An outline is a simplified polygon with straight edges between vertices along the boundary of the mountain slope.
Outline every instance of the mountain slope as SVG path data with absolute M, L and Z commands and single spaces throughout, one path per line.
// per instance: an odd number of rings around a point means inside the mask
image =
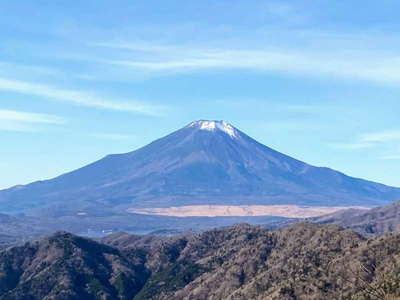
M 395 201 L 397 202 L 381 207 L 377 207 L 367 211 L 363 210 L 350 209 L 327 215 L 311 219 L 312 221 L 323 224 L 334 224 L 348 228 L 364 234 L 379 234 L 391 232 L 400 232 L 400 201 Z
M 278 152 L 259 143 L 224 121 L 196 121 L 181 129 L 144 147 L 129 153 L 108 156 L 92 164 L 53 179 L 0 191 L 0 209 L 5 212 L 17 212 L 33 210 L 43 212 L 43 208 L 48 207 L 62 215 L 84 209 L 102 213 L 103 209 L 120 211 L 132 206 L 146 207 L 203 204 L 286 204 L 309 205 L 380 205 L 400 198 L 400 189 L 347 176 L 339 172 L 326 168 L 314 167 Z
M 39 241 L 8 249 L 0 253 L 0 299 L 33 299 L 135 299 L 217 300 L 274 299 L 395 299 L 400 296 L 399 274 L 400 268 L 400 235 L 389 235 L 368 240 L 351 231 L 332 226 L 303 223 L 277 231 L 271 231 L 243 224 L 202 233 L 169 238 L 115 234 L 103 239 L 102 244 L 65 233 L 60 233 Z M 384 298 L 390 295 L 394 298 Z

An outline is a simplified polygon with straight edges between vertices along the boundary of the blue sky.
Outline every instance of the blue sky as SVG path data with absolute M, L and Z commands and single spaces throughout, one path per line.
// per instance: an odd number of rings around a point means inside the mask
M 119 0 L 51 1 L 0 1 L 0 188 L 52 177 L 82 166 L 111 153 L 129 152 L 196 119 L 224 119 L 270 147 L 312 164 L 334 168 L 351 175 L 400 187 L 400 150 L 400 70 L 399 1 L 262 1 L 256 0 L 204 1 L 125 1 Z

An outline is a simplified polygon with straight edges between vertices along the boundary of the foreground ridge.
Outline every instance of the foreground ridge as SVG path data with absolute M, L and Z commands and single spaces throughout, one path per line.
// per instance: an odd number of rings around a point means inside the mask
M 41 240 L 10 248 L 0 253 L 0 299 L 112 299 L 272 299 L 351 299 L 376 299 L 367 297 L 373 292 L 381 296 L 400 296 L 399 270 L 400 264 L 400 235 L 388 235 L 367 240 L 354 232 L 334 226 L 301 223 L 275 232 L 258 227 L 243 224 L 208 231 L 201 234 L 190 234 L 169 238 L 153 236 L 138 236 L 121 233 L 111 235 L 98 242 L 61 232 Z

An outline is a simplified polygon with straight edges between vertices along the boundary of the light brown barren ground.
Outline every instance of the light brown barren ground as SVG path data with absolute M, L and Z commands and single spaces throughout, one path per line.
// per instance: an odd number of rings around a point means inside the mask
M 340 210 L 352 208 L 361 209 L 370 209 L 366 207 L 347 207 L 341 206 L 335 207 L 313 206 L 281 205 L 259 205 L 237 206 L 211 205 L 194 205 L 192 206 L 185 206 L 161 208 L 130 208 L 127 210 L 131 213 L 151 215 L 171 216 L 178 217 L 214 217 L 223 216 L 227 217 L 232 216 L 275 216 L 293 218 L 304 218 L 315 217 L 339 211 Z

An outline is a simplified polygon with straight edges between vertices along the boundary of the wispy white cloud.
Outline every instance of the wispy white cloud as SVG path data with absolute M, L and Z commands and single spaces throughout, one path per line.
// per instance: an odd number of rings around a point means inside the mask
M 358 137 L 355 142 L 349 143 L 337 144 L 333 144 L 334 147 L 340 149 L 355 150 L 360 149 L 371 148 L 383 144 L 388 144 L 400 141 L 400 130 L 386 130 L 388 131 L 375 132 L 364 134 Z M 394 159 L 393 156 L 383 156 L 382 158 L 387 157 L 384 159 Z
M 356 142 L 354 143 L 343 143 L 331 144 L 331 146 L 337 149 L 350 150 L 356 150 L 370 148 L 376 146 L 372 143 L 360 142 Z
M 0 61 L 0 76 L 14 76 L 9 74 L 13 74 L 18 75 L 24 74 L 28 76 L 48 76 L 46 77 L 53 76 L 60 76 L 64 73 L 63 72 L 57 69 L 49 67 L 43 66 L 33 65 L 29 65 L 13 63 L 4 61 Z
M 382 156 L 381 159 L 386 160 L 400 160 L 400 154 L 396 155 L 390 155 Z
M 0 110 L 0 131 L 35 131 L 36 129 L 35 124 L 61 124 L 65 123 L 65 119 L 58 116 L 53 115 L 36 113 L 11 110 Z
M 372 133 L 366 134 L 361 137 L 361 140 L 366 143 L 381 143 L 395 141 L 400 141 L 400 130 L 394 130 L 392 131 L 387 131 Z
M 291 24 L 297 24 L 304 23 L 308 20 L 310 12 L 304 11 L 300 11 L 294 2 L 289 3 L 285 3 L 281 1 L 265 1 L 260 9 L 262 9 L 270 16 L 276 18 L 278 22 L 283 23 L 286 25 Z M 272 22 L 271 18 L 268 19 Z
M 32 123 L 38 123 L 57 124 L 61 124 L 65 122 L 65 119 L 58 116 L 57 116 L 46 114 L 35 113 L 18 111 L 12 110 L 0 110 L 0 120 L 23 122 Z
M 102 43 L 95 46 L 124 49 L 135 53 L 135 59 L 126 59 L 102 60 L 106 63 L 151 73 L 179 73 L 210 69 L 244 69 L 268 72 L 275 72 L 314 76 L 326 76 L 369 81 L 382 84 L 400 84 L 400 56 L 388 53 L 369 53 L 358 49 L 345 51 L 332 49 L 299 49 L 294 51 L 286 47 L 278 47 L 258 50 L 205 48 L 186 46 L 168 46 L 137 43 Z
M 265 3 L 265 11 L 269 14 L 274 15 L 287 17 L 288 15 L 291 16 L 294 10 L 294 6 L 293 6 L 288 3 L 284 3 L 271 1 L 267 1 L 269 2 Z
M 91 93 L 73 90 L 68 90 L 46 85 L 38 84 L 22 81 L 13 80 L 2 78 L 0 78 L 0 90 L 13 92 L 17 93 L 37 96 L 46 98 L 50 100 L 59 101 L 81 106 L 118 111 L 123 111 L 149 115 L 161 115 L 165 107 L 147 104 L 140 102 L 131 100 L 119 101 L 109 100 L 93 94 Z
M 124 134 L 110 133 L 97 133 L 90 135 L 96 138 L 112 140 L 127 140 L 132 139 L 135 137 L 133 136 Z

